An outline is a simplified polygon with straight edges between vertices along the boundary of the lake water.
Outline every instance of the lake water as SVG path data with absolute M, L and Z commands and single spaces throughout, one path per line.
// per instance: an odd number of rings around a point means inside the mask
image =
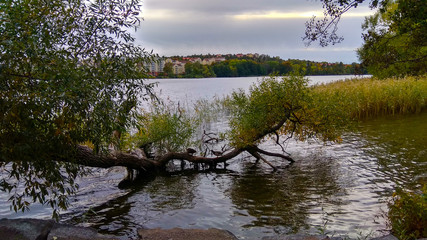
M 159 84 L 156 90 L 164 97 L 168 97 L 175 101 L 206 99 L 210 99 L 216 96 L 219 97 L 229 94 L 234 90 L 241 89 L 247 90 L 254 83 L 263 78 L 261 77 L 241 77 L 239 78 L 208 78 L 196 79 L 192 78 L 188 79 L 162 79 L 156 80 Z M 354 78 L 357 76 L 350 75 L 338 76 L 312 76 L 308 77 L 311 85 L 324 83 L 346 79 Z
M 257 168 L 252 168 L 255 159 L 243 154 L 232 160 L 226 170 L 198 173 L 191 171 L 163 175 L 136 184 L 128 189 L 121 190 L 116 187 L 125 174 L 123 168 L 95 169 L 92 175 L 80 180 L 80 191 L 71 201 L 71 206 L 68 212 L 62 214 L 62 221 L 96 228 L 101 232 L 120 236 L 124 239 L 136 238 L 136 228 L 226 228 L 241 239 L 259 239 L 263 236 L 271 236 L 288 233 L 318 233 L 323 229 L 333 235 L 347 235 L 352 238 L 369 235 L 381 235 L 386 226 L 383 215 L 387 208 L 385 202 L 396 186 L 413 189 L 427 178 L 427 112 L 420 114 L 382 118 L 361 122 L 355 132 L 344 135 L 342 144 L 325 145 L 316 141 L 306 142 L 290 141 L 285 148 L 297 162 L 289 166 L 278 159 L 268 158 L 280 169 L 274 173 L 269 166 L 262 164 Z M 248 89 L 257 77 L 244 78 L 194 79 L 160 79 L 157 90 L 172 101 L 192 102 L 199 98 L 209 99 L 227 94 L 238 88 Z M 43 206 L 35 205 L 30 212 L 17 214 L 10 212 L 6 194 L 0 193 L 0 217 L 15 218 L 22 217 L 49 218 L 52 210 Z M 311 77 L 311 84 L 343 79 L 342 76 Z M 267 143 L 261 146 L 265 149 L 274 150 L 275 146 Z M 223 128 L 221 123 L 212 127 Z

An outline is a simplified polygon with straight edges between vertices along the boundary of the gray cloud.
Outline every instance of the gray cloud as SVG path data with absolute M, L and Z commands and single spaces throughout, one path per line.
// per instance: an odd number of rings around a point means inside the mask
M 344 17 L 341 22 L 340 33 L 345 37 L 345 41 L 339 45 L 323 48 L 314 45 L 309 48 L 305 47 L 302 38 L 305 28 L 305 23 L 310 17 L 262 17 L 270 12 L 286 13 L 299 12 L 322 11 L 319 1 L 275 0 L 227 0 L 206 1 L 202 0 L 146 0 L 144 4 L 143 15 L 145 19 L 136 36 L 139 43 L 148 49 L 152 49 L 161 55 L 179 55 L 215 53 L 261 53 L 284 58 L 295 58 L 322 61 L 320 60 L 350 62 L 357 61 L 356 48 L 361 46 L 361 24 L 364 17 Z M 244 15 L 249 17 L 239 18 L 235 15 Z M 358 12 L 367 10 L 359 7 Z M 256 17 L 258 12 L 261 17 Z
M 226 14 L 232 14 L 250 11 L 258 11 L 279 10 L 283 11 L 291 9 L 306 10 L 312 10 L 313 7 L 319 9 L 321 5 L 319 1 L 313 0 L 214 0 L 216 1 L 208 0 L 146 0 L 144 3 L 145 8 L 153 10 L 163 9 L 167 9 L 179 12 L 191 12 L 202 13 L 207 15 Z

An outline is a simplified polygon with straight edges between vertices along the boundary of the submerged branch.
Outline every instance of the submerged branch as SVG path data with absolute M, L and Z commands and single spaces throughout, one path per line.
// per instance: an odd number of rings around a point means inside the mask
M 260 159 L 261 160 L 267 164 L 271 167 L 276 171 L 277 169 L 277 167 L 275 166 L 267 160 L 260 155 L 254 148 L 250 148 L 249 150 L 248 148 L 248 152 L 257 159 L 257 163 Z
M 268 156 L 279 157 L 284 159 L 292 163 L 296 161 L 295 160 L 288 156 L 278 153 L 274 153 L 263 150 L 255 146 L 254 148 L 255 148 L 257 152 L 261 153 Z

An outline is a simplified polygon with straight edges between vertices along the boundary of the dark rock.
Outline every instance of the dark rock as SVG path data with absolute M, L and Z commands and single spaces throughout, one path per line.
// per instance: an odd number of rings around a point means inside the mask
M 270 237 L 263 237 L 262 240 L 341 240 L 341 238 L 337 237 L 329 238 L 328 236 L 324 235 L 311 235 L 297 234 L 293 234 L 291 235 L 272 236 Z
M 26 240 L 42 240 L 46 239 L 51 229 L 54 225 L 56 223 L 52 220 L 23 219 L 22 219 L 0 219 L 0 235 L 3 239 Z
M 52 229 L 48 236 L 47 240 L 117 240 L 119 239 L 112 236 L 102 235 L 98 233 L 95 229 L 82 227 L 78 227 L 70 225 L 62 224 L 56 224 Z
M 371 239 L 372 240 L 398 240 L 398 238 L 390 234 L 388 235 L 387 235 Z
M 100 240 L 115 240 L 119 239 L 110 236 L 98 234 L 95 229 L 74 226 L 65 224 L 59 224 L 52 220 L 26 219 L 0 219 L 0 239 L 26 240 Z
M 231 232 L 224 230 L 217 229 L 213 228 L 207 230 L 197 229 L 183 229 L 179 228 L 167 229 L 162 229 L 159 228 L 155 229 L 139 229 L 138 234 L 141 240 L 219 240 L 217 239 L 226 240 L 239 240 Z

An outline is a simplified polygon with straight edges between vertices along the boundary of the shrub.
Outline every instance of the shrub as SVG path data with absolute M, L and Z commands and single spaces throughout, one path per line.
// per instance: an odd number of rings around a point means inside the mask
M 388 204 L 389 209 L 388 214 L 388 226 L 394 235 L 400 239 L 412 239 L 427 238 L 427 185 L 424 186 L 421 194 L 405 191 L 401 189 L 397 189 L 392 198 Z

